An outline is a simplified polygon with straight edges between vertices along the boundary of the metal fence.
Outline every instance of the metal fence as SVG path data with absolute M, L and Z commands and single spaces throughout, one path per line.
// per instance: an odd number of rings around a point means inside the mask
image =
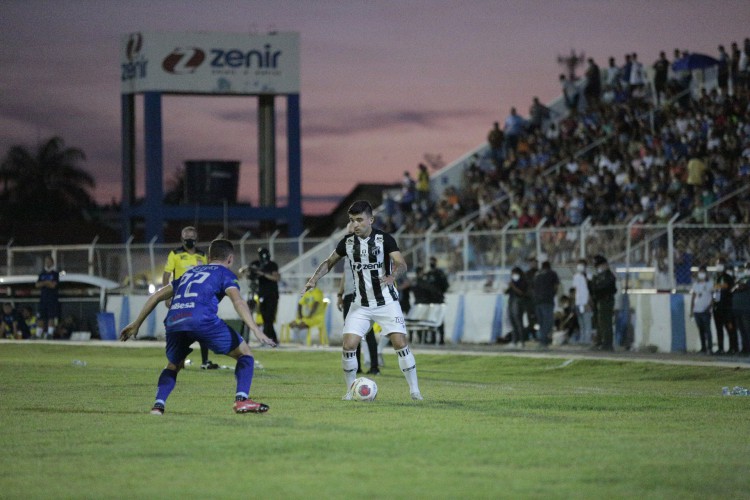
M 701 264 L 712 266 L 721 254 L 733 265 L 750 260 L 750 225 L 705 225 L 687 224 L 645 225 L 634 222 L 625 226 L 592 226 L 587 223 L 576 227 L 552 228 L 541 225 L 534 229 L 521 230 L 508 228 L 500 231 L 472 231 L 468 228 L 462 232 L 395 235 L 411 271 L 435 257 L 439 265 L 450 275 L 452 291 L 476 289 L 496 290 L 499 278 L 507 275 L 513 266 L 526 267 L 530 258 L 549 260 L 563 281 L 573 275 L 577 260 L 605 254 L 621 280 L 621 289 L 639 290 L 650 289 L 684 290 L 689 287 L 694 270 Z M 52 254 L 60 270 L 101 276 L 119 282 L 132 292 L 146 292 L 151 284 L 159 284 L 168 252 L 179 244 L 147 244 L 101 245 L 94 241 L 90 245 L 21 247 L 9 246 L 0 255 L 0 275 L 37 274 L 42 267 L 44 255 Z M 305 281 L 334 248 L 344 230 L 339 230 L 327 238 L 296 238 L 242 239 L 235 242 L 238 267 L 256 259 L 259 246 L 269 248 L 273 259 L 279 264 L 282 276 L 281 289 L 285 291 L 301 290 Z M 341 269 L 337 269 L 320 284 L 325 291 L 337 289 Z

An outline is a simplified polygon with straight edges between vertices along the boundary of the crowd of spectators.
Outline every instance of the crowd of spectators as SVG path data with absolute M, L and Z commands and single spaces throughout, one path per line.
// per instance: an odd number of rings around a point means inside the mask
M 433 226 L 444 229 L 467 214 L 479 212 L 473 221 L 477 230 L 499 230 L 509 223 L 512 228 L 534 228 L 544 216 L 546 227 L 577 226 L 589 217 L 594 225 L 624 225 L 635 219 L 645 224 L 667 223 L 676 213 L 682 221 L 723 223 L 750 223 L 750 198 L 738 195 L 708 213 L 706 207 L 732 194 L 750 175 L 750 37 L 741 48 L 734 42 L 729 53 L 719 47 L 718 86 L 694 96 L 684 90 L 690 87 L 691 71 L 674 71 L 671 64 L 689 53 L 676 50 L 670 62 L 663 51 L 653 65 L 649 81 L 636 53 L 627 53 L 621 66 L 611 57 L 607 68 L 601 70 L 594 60 L 589 58 L 586 79 L 572 86 L 562 74 L 567 113 L 557 114 L 533 98 L 528 118 L 521 117 L 513 107 L 502 127 L 496 121 L 487 135 L 488 146 L 482 154 L 476 154 L 465 169 L 462 185 L 448 186 L 440 196 L 430 198 L 424 191 L 426 168 L 420 164 L 418 182 L 406 172 L 400 196 L 384 195 L 386 204 L 379 222 L 392 231 L 400 228 L 409 233 L 421 233 Z

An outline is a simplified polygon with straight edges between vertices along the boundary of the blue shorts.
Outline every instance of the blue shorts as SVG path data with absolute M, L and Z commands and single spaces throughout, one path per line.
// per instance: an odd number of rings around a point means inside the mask
M 234 330 L 223 322 L 221 327 L 208 332 L 180 331 L 166 333 L 166 355 L 169 362 L 176 365 L 183 361 L 192 351 L 190 345 L 197 341 L 207 347 L 216 354 L 227 354 L 239 346 L 244 339 Z

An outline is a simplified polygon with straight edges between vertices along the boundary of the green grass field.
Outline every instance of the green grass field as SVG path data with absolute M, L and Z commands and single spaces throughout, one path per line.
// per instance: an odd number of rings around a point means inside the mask
M 750 369 L 591 360 L 427 354 L 416 351 L 423 402 L 412 401 L 393 354 L 387 355 L 384 373 L 376 378 L 380 391 L 375 403 L 345 402 L 339 352 L 258 349 L 254 353 L 265 368 L 257 370 L 250 396 L 271 406 L 268 414 L 232 414 L 234 379 L 232 370 L 200 371 L 194 366 L 181 372 L 163 418 L 148 415 L 164 360 L 162 349 L 0 343 L 0 446 L 0 498 L 244 498 L 749 498 L 750 397 L 722 397 L 721 386 L 750 386 Z M 230 358 L 214 356 L 215 361 L 230 365 Z M 86 360 L 87 367 L 73 366 L 74 359 Z

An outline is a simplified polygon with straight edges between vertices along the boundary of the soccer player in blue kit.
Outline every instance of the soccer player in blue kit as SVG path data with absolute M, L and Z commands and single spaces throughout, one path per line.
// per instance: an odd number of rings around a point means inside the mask
M 159 302 L 172 299 L 171 305 L 165 321 L 166 333 L 166 353 L 168 364 L 159 377 L 156 398 L 150 414 L 162 415 L 169 395 L 176 385 L 177 374 L 184 366 L 185 359 L 192 351 L 190 345 L 195 342 L 205 343 L 214 353 L 228 355 L 237 361 L 235 370 L 236 386 L 234 409 L 236 413 L 263 413 L 269 409 L 268 405 L 248 399 L 254 369 L 254 358 L 248 345 L 241 336 L 217 316 L 218 304 L 224 296 L 228 296 L 240 317 L 261 343 L 276 347 L 275 342 L 267 337 L 254 321 L 246 302 L 241 296 L 237 277 L 230 269 L 233 263 L 234 251 L 232 243 L 227 240 L 218 239 L 211 242 L 208 253 L 209 264 L 191 268 L 177 280 L 160 289 L 147 300 L 137 318 L 123 329 L 120 335 L 122 341 L 135 338 L 141 325 Z

